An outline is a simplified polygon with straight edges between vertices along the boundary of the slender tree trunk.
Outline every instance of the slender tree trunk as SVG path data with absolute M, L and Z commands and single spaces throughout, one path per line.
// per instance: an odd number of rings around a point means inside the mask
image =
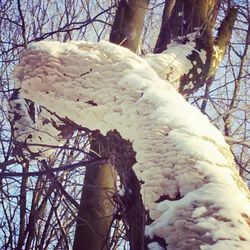
M 111 164 L 105 164 L 97 167 L 90 167 L 86 168 L 86 172 L 79 211 L 77 219 L 77 225 L 75 235 L 75 239 L 73 249 L 86 249 L 90 250 L 105 249 L 110 249 L 109 244 L 109 233 L 113 219 L 113 205 L 112 198 L 114 192 L 114 188 L 116 181 L 116 174 L 114 169 Z

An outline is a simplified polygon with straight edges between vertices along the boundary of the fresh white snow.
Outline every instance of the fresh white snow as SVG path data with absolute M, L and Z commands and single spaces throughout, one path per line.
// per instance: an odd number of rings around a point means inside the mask
M 61 43 L 57 42 L 40 42 L 30 46 L 22 55 L 19 65 L 15 68 L 14 75 L 16 85 L 20 87 L 22 96 L 29 99 L 62 117 L 66 117 L 78 124 L 91 129 L 98 129 L 104 134 L 113 129 L 117 129 L 124 138 L 130 140 L 136 153 L 137 162 L 133 167 L 138 177 L 144 182 L 141 191 L 145 207 L 150 210 L 150 215 L 154 222 L 146 227 L 145 234 L 150 237 L 158 236 L 165 239 L 169 249 L 250 249 L 250 211 L 249 192 L 246 186 L 239 176 L 235 167 L 233 157 L 222 135 L 208 120 L 205 116 L 185 101 L 172 85 L 178 85 L 178 80 L 192 65 L 186 57 L 192 46 L 184 53 L 184 47 L 175 45 L 157 58 L 150 55 L 145 60 L 126 49 L 107 42 L 92 43 L 80 42 Z M 155 250 L 163 248 L 154 241 L 148 247 Z M 170 199 L 156 202 L 163 194 Z M 168 61 L 172 68 L 163 66 Z M 167 82 L 165 76 L 166 72 L 169 76 Z M 25 127 L 26 121 L 22 121 Z
M 13 124 L 13 129 L 15 140 L 18 142 L 24 142 L 28 144 L 28 152 L 23 152 L 28 155 L 31 153 L 39 153 L 40 158 L 48 157 L 53 151 L 52 146 L 57 146 L 65 142 L 65 138 L 60 135 L 62 132 L 60 128 L 64 123 L 61 121 L 54 115 L 42 107 L 40 112 L 35 124 L 29 116 L 27 104 L 22 96 L 16 95 L 9 103 L 9 108 L 8 108 L 10 120 L 15 121 Z
M 179 81 L 182 75 L 187 74 L 193 66 L 191 62 L 187 57 L 191 54 L 194 49 L 195 51 L 195 42 L 190 42 L 186 44 L 178 44 L 174 42 L 168 45 L 168 49 L 159 54 L 146 54 L 145 59 L 152 68 L 157 72 L 158 76 L 162 79 L 167 80 L 177 89 L 179 88 Z M 201 52 L 197 51 L 200 55 L 201 53 L 203 58 L 206 52 L 204 51 Z

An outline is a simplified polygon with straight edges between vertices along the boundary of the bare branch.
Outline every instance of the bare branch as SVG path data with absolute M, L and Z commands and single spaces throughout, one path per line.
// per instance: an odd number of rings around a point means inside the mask
M 30 172 L 22 173 L 12 172 L 8 172 L 0 173 L 0 176 L 5 177 L 26 177 L 37 176 L 48 175 L 55 172 L 63 171 L 67 171 L 80 167 L 84 166 L 88 166 L 91 167 L 100 165 L 109 162 L 108 159 L 102 158 L 101 159 L 86 161 L 81 161 L 77 163 L 63 166 L 62 167 L 52 168 L 47 170 Z

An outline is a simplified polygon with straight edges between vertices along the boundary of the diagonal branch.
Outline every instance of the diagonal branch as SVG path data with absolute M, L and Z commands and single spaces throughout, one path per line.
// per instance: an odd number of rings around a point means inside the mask
M 213 77 L 223 58 L 227 49 L 232 33 L 234 24 L 236 20 L 238 9 L 232 7 L 229 11 L 225 18 L 223 20 L 218 30 L 218 32 L 213 44 L 213 51 L 211 60 L 210 65 L 210 69 L 208 73 L 208 77 Z
M 81 161 L 77 163 L 72 164 L 63 166 L 61 167 L 53 168 L 46 170 L 30 172 L 23 173 L 13 172 L 4 173 L 0 173 L 0 176 L 5 177 L 26 177 L 37 176 L 48 175 L 55 172 L 63 171 L 67 171 L 80 167 L 85 166 L 92 167 L 104 164 L 110 161 L 107 160 L 109 159 L 103 158 L 99 158 L 101 159 L 86 161 Z

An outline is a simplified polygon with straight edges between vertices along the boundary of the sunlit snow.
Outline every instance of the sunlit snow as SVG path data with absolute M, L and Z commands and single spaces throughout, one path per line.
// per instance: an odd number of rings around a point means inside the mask
M 150 217 L 155 221 L 146 227 L 146 235 L 152 238 L 157 236 L 165 239 L 169 249 L 250 249 L 250 207 L 248 190 L 235 169 L 233 157 L 221 133 L 209 123 L 208 119 L 186 101 L 174 88 L 160 73 L 164 71 L 158 63 L 159 59 L 155 60 L 152 55 L 144 59 L 126 49 L 106 42 L 95 43 L 77 42 L 64 43 L 54 42 L 40 42 L 30 46 L 22 55 L 21 61 L 15 70 L 14 74 L 16 85 L 21 87 L 22 96 L 29 99 L 62 117 L 67 117 L 76 123 L 90 129 L 98 129 L 104 134 L 113 129 L 117 129 L 124 138 L 130 140 L 136 153 L 137 162 L 133 167 L 139 179 L 144 182 L 141 191 L 145 207 L 150 211 Z M 186 72 L 191 66 L 183 52 L 184 47 L 175 47 L 168 53 L 163 54 L 162 57 L 169 57 L 172 69 L 166 69 L 170 80 L 178 84 L 179 77 Z M 149 245 L 150 249 L 162 249 L 158 243 L 154 242 Z M 161 202 L 160 197 L 165 197 Z

